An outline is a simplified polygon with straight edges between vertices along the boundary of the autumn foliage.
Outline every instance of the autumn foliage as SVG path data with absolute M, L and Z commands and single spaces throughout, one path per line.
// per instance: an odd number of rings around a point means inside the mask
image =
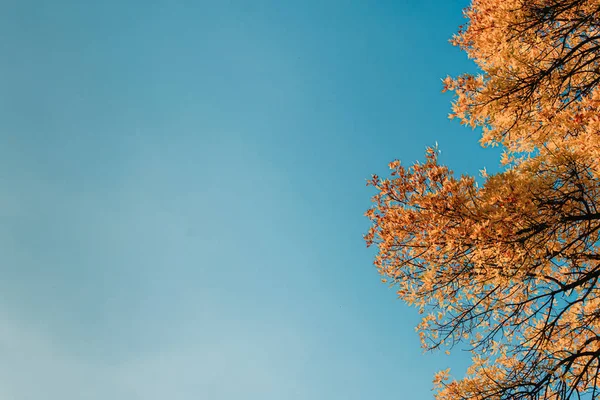
M 369 183 L 377 189 L 373 207 L 366 212 L 373 224 L 364 239 L 379 250 L 374 262 L 386 281 L 396 286 L 400 299 L 419 308 L 425 315 L 418 329 L 425 349 L 443 348 L 466 342 L 473 353 L 472 365 L 463 379 L 453 381 L 448 371 L 441 371 L 434 379 L 437 400 L 474 399 L 557 399 L 600 398 L 600 0 L 474 0 L 465 13 L 468 22 L 452 40 L 475 61 L 482 73 L 444 79 L 444 88 L 456 94 L 451 117 L 482 131 L 482 145 L 504 147 L 502 172 L 489 176 L 483 171 L 481 185 L 471 176 L 456 177 L 448 167 L 439 164 L 437 148 L 428 148 L 425 161 L 405 168 L 399 161 L 390 162 L 391 175 L 384 179 L 374 176 Z

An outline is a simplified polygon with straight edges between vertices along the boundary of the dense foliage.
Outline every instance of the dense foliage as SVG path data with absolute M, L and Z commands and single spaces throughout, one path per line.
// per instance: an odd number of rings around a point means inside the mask
M 396 286 L 401 299 L 420 308 L 425 316 L 418 327 L 424 347 L 431 349 L 468 342 L 473 352 L 473 361 L 465 378 L 452 381 L 448 371 L 441 371 L 434 379 L 437 399 L 548 399 L 593 398 L 600 397 L 600 225 L 600 0 L 474 0 L 465 13 L 468 22 L 451 41 L 476 61 L 481 73 L 444 79 L 444 88 L 455 93 L 452 117 L 483 132 L 481 141 L 484 146 L 501 146 L 505 149 L 502 172 L 489 176 L 482 171 L 484 183 L 479 186 L 473 176 L 455 177 L 448 167 L 438 164 L 437 149 L 428 149 L 425 162 L 403 167 L 398 160 L 390 163 L 391 175 L 384 179 L 374 176 L 369 183 L 377 189 L 373 207 L 366 212 L 373 224 L 365 239 L 379 250 L 374 263 L 387 280 Z

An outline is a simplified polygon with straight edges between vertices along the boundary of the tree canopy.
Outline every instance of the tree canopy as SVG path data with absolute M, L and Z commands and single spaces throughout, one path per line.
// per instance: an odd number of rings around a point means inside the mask
M 365 213 L 373 223 L 364 240 L 378 248 L 374 262 L 385 280 L 396 286 L 400 298 L 425 313 L 418 329 L 424 347 L 430 350 L 467 342 L 472 352 L 472 363 L 463 379 L 453 380 L 446 369 L 435 376 L 436 399 L 559 399 L 600 397 L 600 128 L 600 0 L 474 0 L 464 12 L 467 22 L 451 41 L 477 63 L 480 74 L 445 78 L 443 88 L 455 94 L 451 117 L 482 131 L 481 143 L 485 146 L 503 146 L 502 171 L 489 176 L 483 170 L 480 185 L 473 176 L 455 176 L 447 166 L 439 164 L 437 148 L 428 148 L 425 161 L 406 167 L 393 160 L 389 178 L 374 176 L 368 183 L 376 188 L 373 207 Z

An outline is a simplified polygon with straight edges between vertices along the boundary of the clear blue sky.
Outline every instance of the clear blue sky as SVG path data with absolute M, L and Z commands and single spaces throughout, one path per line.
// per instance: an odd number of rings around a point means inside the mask
M 475 69 L 468 59 L 446 41 L 462 22 L 463 1 L 220 0 L 216 1 L 46 1 L 4 0 L 0 4 L 0 245 L 0 398 L 22 400 L 153 399 L 260 400 L 430 399 L 432 373 L 448 366 L 464 369 L 464 357 L 422 353 L 415 328 L 419 315 L 396 299 L 393 291 L 381 283 L 362 238 L 369 225 L 364 215 L 373 193 L 364 183 L 371 173 L 386 174 L 388 161 L 400 157 L 406 164 L 422 158 L 425 147 L 439 141 L 443 160 L 461 173 L 497 166 L 496 152 L 479 148 L 477 133 L 447 119 L 452 96 L 440 93 L 442 77 Z

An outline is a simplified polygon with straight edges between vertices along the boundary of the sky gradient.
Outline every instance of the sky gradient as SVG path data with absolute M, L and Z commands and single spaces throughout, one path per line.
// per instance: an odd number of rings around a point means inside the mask
M 393 291 L 381 283 L 362 238 L 369 225 L 363 214 L 374 191 L 364 185 L 371 173 L 386 174 L 388 161 L 398 158 L 407 164 L 422 158 L 426 146 L 439 142 L 443 161 L 459 173 L 475 173 L 484 166 L 493 171 L 497 164 L 497 152 L 479 148 L 478 134 L 447 119 L 452 96 L 441 93 L 441 77 L 474 70 L 473 64 L 447 41 L 463 21 L 461 11 L 467 1 L 235 1 L 108 1 L 103 2 L 0 0 L 0 159 L 0 398 L 20 400 L 172 399 L 247 400 L 430 399 L 433 372 L 451 366 L 464 371 L 465 355 L 423 354 L 415 330 L 419 315 L 396 299 Z

